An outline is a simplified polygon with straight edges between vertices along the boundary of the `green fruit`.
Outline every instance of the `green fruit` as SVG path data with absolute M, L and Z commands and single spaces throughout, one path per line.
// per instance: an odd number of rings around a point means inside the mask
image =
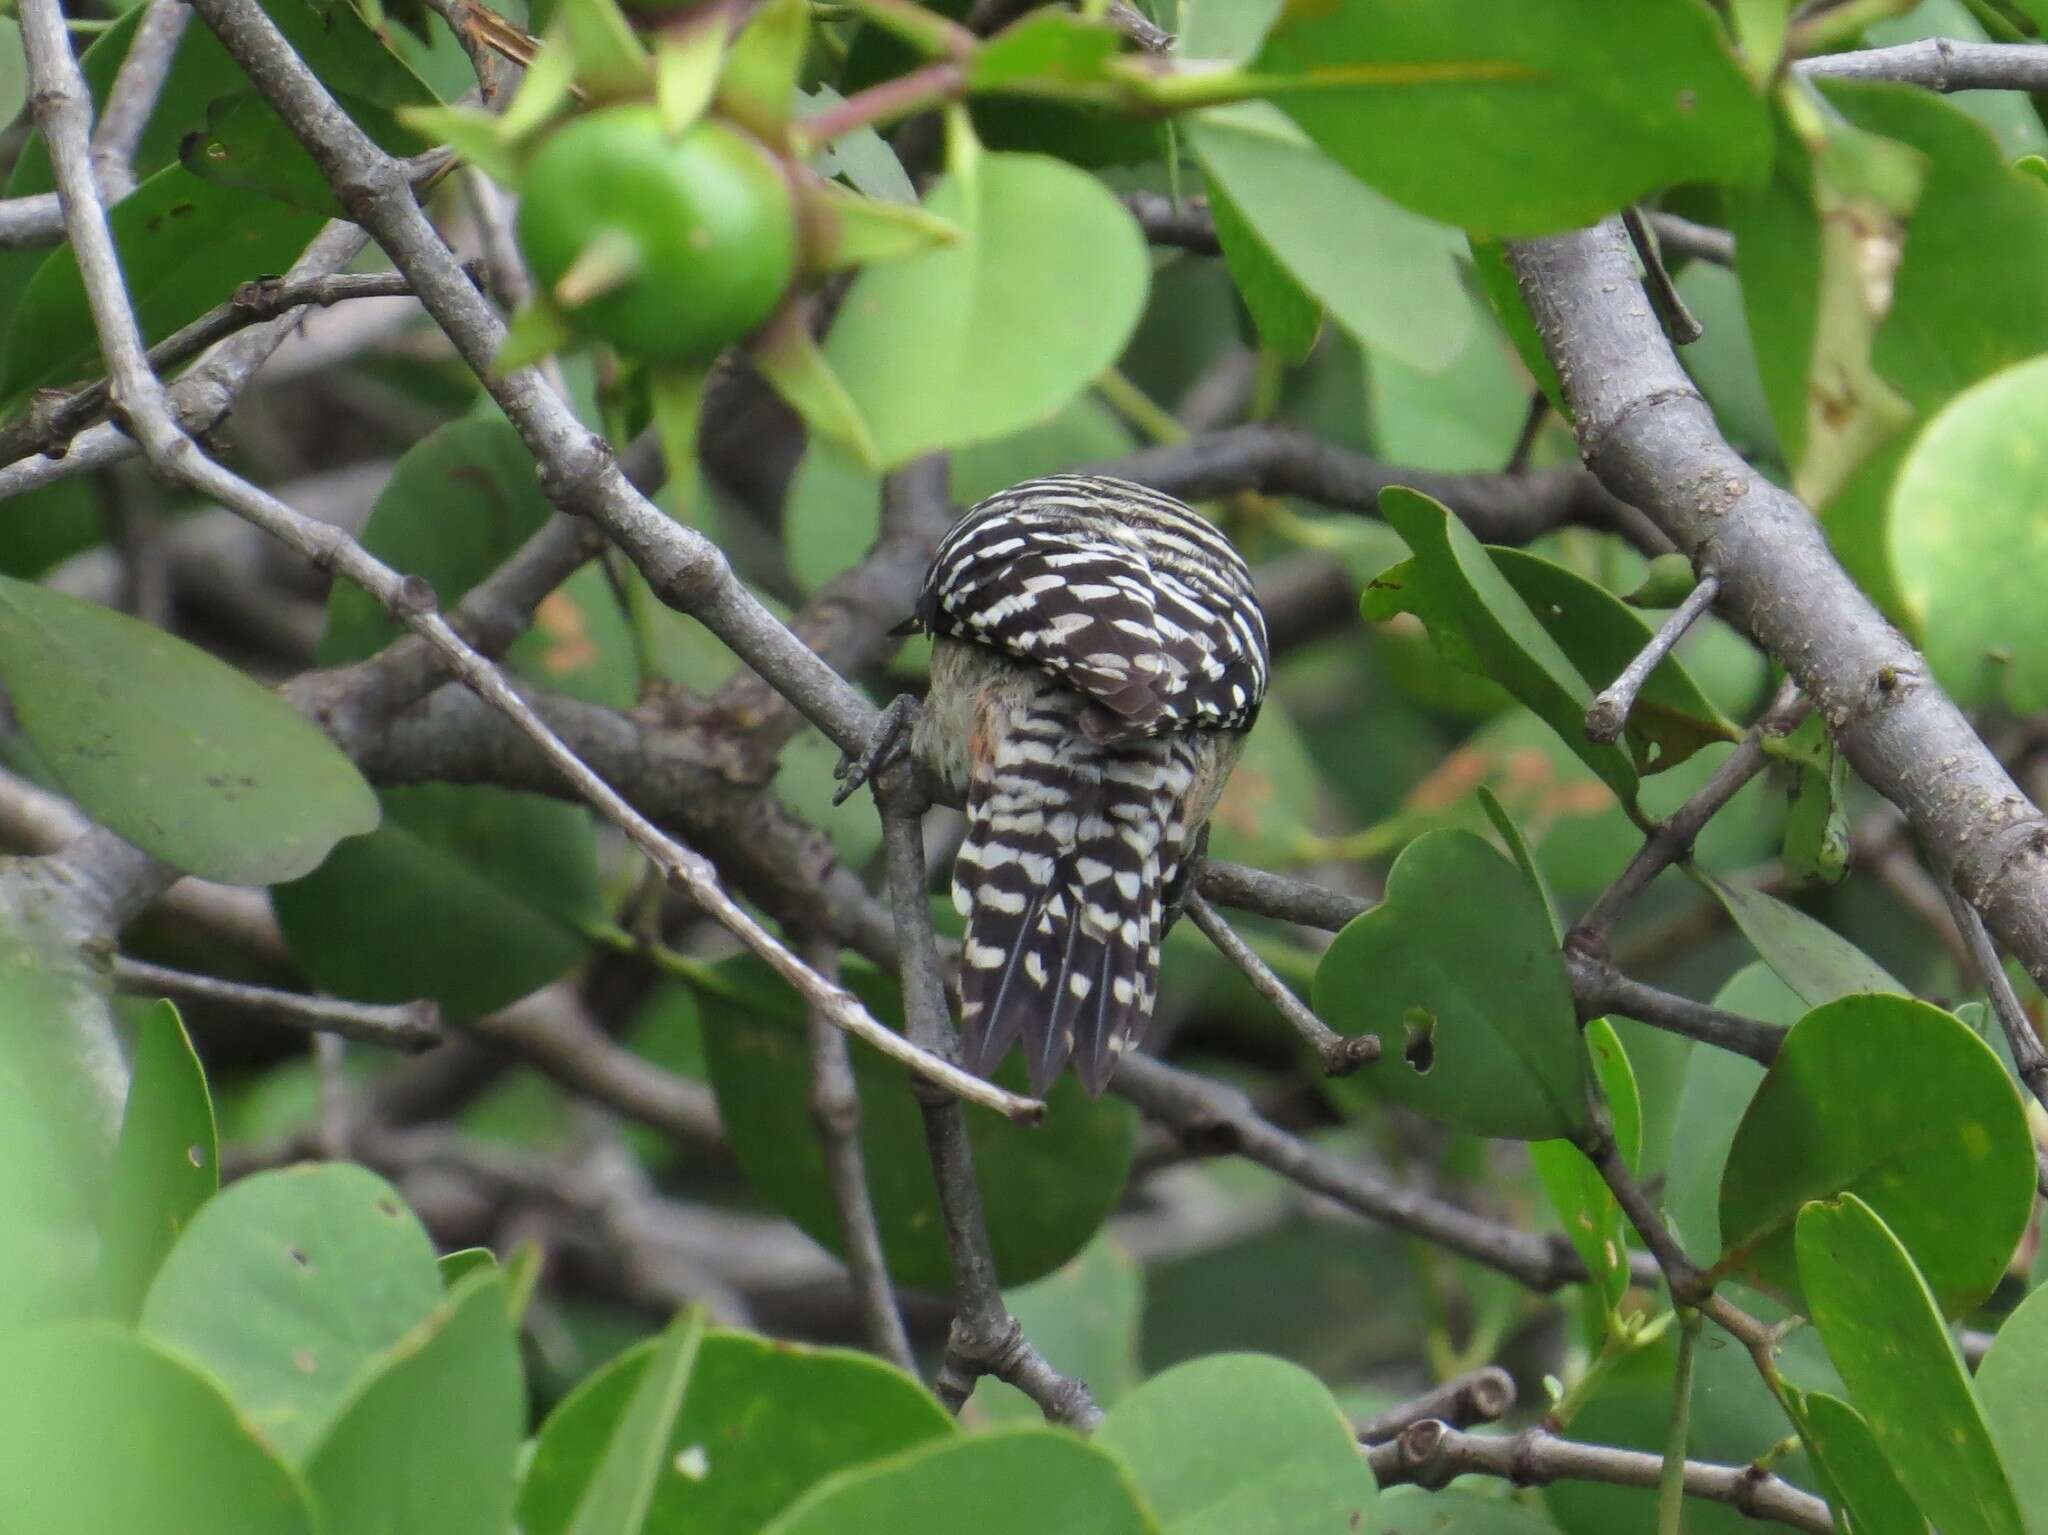
M 799 239 L 791 190 L 783 171 L 759 143 L 726 122 L 703 119 L 674 138 L 663 130 L 653 105 L 629 104 L 596 111 L 565 124 L 540 146 L 523 177 L 519 240 L 535 276 L 574 329 L 638 358 L 665 363 L 703 363 L 759 325 L 774 311 L 795 275 Z

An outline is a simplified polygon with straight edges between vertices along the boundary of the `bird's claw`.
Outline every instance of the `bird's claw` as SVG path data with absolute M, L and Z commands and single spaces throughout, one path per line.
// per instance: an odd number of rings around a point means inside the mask
M 858 754 L 846 753 L 833 770 L 841 785 L 832 798 L 833 806 L 841 805 L 864 784 L 893 763 L 909 747 L 911 732 L 919 713 L 919 702 L 915 695 L 906 694 L 897 696 L 881 714 L 865 746 Z

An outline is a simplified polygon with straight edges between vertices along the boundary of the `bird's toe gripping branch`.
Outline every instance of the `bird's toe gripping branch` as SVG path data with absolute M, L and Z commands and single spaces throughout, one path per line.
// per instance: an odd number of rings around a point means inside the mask
M 858 754 L 846 753 L 835 768 L 835 776 L 841 783 L 832 800 L 834 806 L 842 804 L 853 794 L 909 749 L 913 730 L 920 712 L 920 701 L 914 694 L 903 694 L 895 698 L 881 713 L 865 747 Z

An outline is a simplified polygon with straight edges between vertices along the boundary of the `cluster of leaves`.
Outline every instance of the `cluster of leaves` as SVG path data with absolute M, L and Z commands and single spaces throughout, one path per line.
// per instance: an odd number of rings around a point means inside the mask
M 668 504 L 739 552 L 765 594 L 807 596 L 850 566 L 876 530 L 880 472 L 946 450 L 956 500 L 1175 435 L 1161 411 L 1225 352 L 1257 351 L 1260 416 L 1423 472 L 1498 470 L 1549 376 L 1497 242 L 1571 226 L 1649 194 L 1735 231 L 1735 269 L 1686 268 L 1678 286 L 1709 328 L 1687 359 L 1730 439 L 1816 504 L 1845 562 L 1925 647 L 1934 677 L 1968 707 L 2023 715 L 2043 708 L 2039 429 L 2048 410 L 2044 129 L 2025 100 L 1951 102 L 1899 85 L 1813 84 L 1779 68 L 1791 52 L 2012 24 L 2014 7 L 1935 1 L 1861 32 L 1881 4 L 1798 20 L 1777 1 L 1497 0 L 1458 7 L 1181 0 L 1174 56 L 1141 60 L 1091 18 L 1042 8 L 955 57 L 954 5 L 720 8 L 650 27 L 594 0 L 520 16 L 545 40 L 523 91 L 496 117 L 456 112 L 470 65 L 438 21 L 420 35 L 344 3 L 272 0 L 266 10 L 361 125 L 394 152 L 445 144 L 515 186 L 558 133 L 635 103 L 677 141 L 708 113 L 766 145 L 804 205 L 805 250 L 771 315 L 713 315 L 814 428 L 782 505 L 763 510 L 673 490 Z M 1255 495 L 1216 508 L 1250 555 L 1331 554 L 1364 586 L 1364 626 L 1290 655 L 1215 825 L 1215 853 L 1271 866 L 1394 855 L 1384 899 L 1319 957 L 1266 930 L 1258 943 L 1334 1025 L 1390 1046 L 1359 1076 L 1317 1086 L 1321 1131 L 1344 1153 L 1407 1162 L 1497 1214 L 1564 1231 L 1589 1267 L 1552 1414 L 1586 1439 L 1662 1448 L 1678 1371 L 1671 1316 L 1630 1283 L 1628 1222 L 1585 1153 L 1610 1131 L 1692 1255 L 1759 1316 L 1803 1317 L 1766 1384 L 1736 1348 L 1700 1351 L 1690 1450 L 1739 1463 L 1799 1435 L 1776 1468 L 1871 1531 L 2041 1529 L 2048 1314 L 2014 1257 L 2034 1218 L 2032 1134 L 2001 1048 L 1985 1041 L 1961 976 L 1892 903 L 1842 879 L 1845 822 L 1864 802 L 1816 722 L 1770 747 L 1774 768 L 1708 825 L 1684 892 L 1653 891 L 1653 912 L 1711 906 L 1731 930 L 1684 954 L 1673 981 L 1788 1030 L 1772 1066 L 1574 1010 L 1560 933 L 1662 815 L 1721 764 L 1774 679 L 1763 657 L 1712 622 L 1655 671 L 1618 742 L 1588 740 L 1585 713 L 1684 590 L 1609 535 L 1571 529 L 1524 550 L 1484 546 L 1437 502 L 1395 490 L 1377 524 Z M 1062 1084 L 1039 1131 L 969 1116 L 997 1266 L 1032 1337 L 1111 1408 L 1092 1441 L 1035 1427 L 963 1434 L 916 1384 L 875 1361 L 677 1323 L 577 1384 L 529 1364 L 547 1414 L 532 1437 L 516 1333 L 536 1275 L 530 1258 L 443 1257 L 388 1185 L 347 1166 L 265 1172 L 218 1193 L 213 1109 L 178 1023 L 131 1016 L 135 1080 L 118 1145 L 70 1122 L 76 1064 L 0 1054 L 0 1140 L 0 1225 L 41 1235 L 0 1271 L 0 1369 L 54 1384 L 0 1406 L 0 1528 L 327 1528 L 923 1530 L 975 1519 L 1004 1529 L 1316 1530 L 1361 1513 L 1396 1528 L 1599 1531 L 1642 1518 L 1639 1492 L 1559 1484 L 1536 1506 L 1463 1494 L 1376 1493 L 1327 1388 L 1276 1358 L 1187 1357 L 1242 1346 L 1307 1363 L 1356 1411 L 1390 1400 L 1386 1379 L 1520 1348 L 1537 1302 L 1479 1266 L 1282 1216 L 1275 1181 L 1232 1166 L 1186 1171 L 1250 1235 L 1142 1270 L 1102 1234 L 1132 1175 L 1137 1116 Z M 431 998 L 459 1024 L 619 950 L 635 877 L 578 806 L 473 783 L 379 786 L 254 680 L 178 637 L 34 583 L 101 528 L 76 481 L 10 507 L 0 583 L 0 669 L 17 724 L 6 760 L 177 869 L 268 889 L 300 983 L 364 1002 Z M 309 159 L 204 28 L 185 36 L 113 223 L 142 325 L 154 340 L 291 260 L 339 204 Z M 687 1174 L 838 1249 L 843 1238 L 809 1117 L 803 1017 L 759 966 L 661 952 L 665 984 L 610 1024 L 649 1060 L 710 1083 L 737 1168 Z M 435 428 L 404 447 L 361 533 L 370 551 L 455 602 L 551 515 L 518 436 L 466 377 L 387 359 L 378 378 Z M 738 665 L 625 569 L 589 567 L 551 596 L 506 662 L 528 686 L 613 711 L 666 684 L 709 690 Z M 556 346 L 580 413 L 621 440 L 652 419 L 685 462 L 705 362 L 600 358 L 559 289 L 585 244 L 516 327 L 509 362 Z M 864 1159 L 891 1276 L 936 1291 L 951 1277 L 917 1110 L 899 1068 L 856 1050 Z M 97 351 L 74 259 L 64 248 L 0 254 L 0 411 L 94 370 Z M 1192 1022 L 1183 1056 L 1297 1086 L 1303 1070 L 1245 985 L 1183 930 L 1173 936 L 1161 1013 Z M 924 194 L 872 122 L 814 143 L 803 126 L 938 58 L 965 79 Z M 869 807 L 829 808 L 831 747 L 808 735 L 788 749 L 774 791 L 859 868 L 877 849 Z M 222 1083 L 223 1120 L 254 1142 L 312 1121 L 311 1071 L 296 1061 Z M 1118 191 L 1189 191 L 1200 178 L 1223 261 L 1152 255 Z M 463 1135 L 559 1150 L 565 1097 L 522 1078 L 465 1109 Z M 6 1028 L 21 1036 L 96 978 L 9 933 Z M 312 665 L 364 660 L 396 633 L 374 601 L 337 588 Z M 83 56 L 102 100 L 135 31 L 130 11 Z M 901 1019 L 893 978 L 849 965 L 848 980 L 880 1018 Z M 2000 1328 L 1973 1381 L 1950 1340 L 1957 1319 Z M 569 1308 L 588 1355 L 608 1353 L 618 1316 Z M 47 190 L 48 157 L 28 139 L 7 193 Z M 829 327 L 811 339 L 821 279 L 853 268 Z M 1032 1409 L 989 1382 L 973 1415 L 1007 1422 Z M 1572 453 L 1554 425 L 1533 440 L 1538 467 Z M 1774 858 L 1797 905 L 1743 874 Z M 642 1139 L 648 1169 L 675 1175 L 675 1149 Z
M 0 1332 L 0 1366 L 11 1380 L 38 1382 L 0 1405 L 0 1463 L 10 1491 L 0 1527 L 67 1535 L 145 1527 L 172 1535 L 229 1529 L 267 1535 L 354 1530 L 410 1535 L 452 1531 L 630 1535 L 643 1530 L 792 1535 L 930 1528 L 934 1509 L 973 1507 L 984 1528 L 1023 1535 L 1050 1527 L 1128 1535 L 1238 1527 L 1242 1510 L 1289 1505 L 1292 1530 L 1362 1525 L 1377 1492 L 1330 1392 L 1300 1367 L 1260 1356 L 1216 1356 L 1180 1368 L 1126 1395 L 1092 1438 L 1023 1424 L 966 1433 L 916 1380 L 865 1354 L 708 1329 L 694 1311 L 614 1359 L 559 1402 L 531 1436 L 517 1335 L 539 1271 L 530 1246 L 502 1265 L 483 1248 L 443 1254 L 389 1183 L 354 1164 L 309 1164 L 252 1174 L 221 1191 L 215 1115 L 201 1067 L 174 1008 L 163 1003 L 138 1027 L 133 1081 L 105 1194 L 98 1261 L 59 1322 Z

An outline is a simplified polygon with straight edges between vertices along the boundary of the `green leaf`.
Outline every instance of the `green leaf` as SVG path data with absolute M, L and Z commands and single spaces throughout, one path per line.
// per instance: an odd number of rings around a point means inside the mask
M 384 822 L 373 835 L 345 843 L 312 875 L 271 889 L 272 904 L 294 955 L 320 989 L 363 1001 L 392 1002 L 431 997 L 452 1021 L 478 1016 L 528 994 L 570 970 L 589 952 L 588 925 L 605 916 L 591 822 L 579 807 L 490 787 L 427 784 L 383 790 Z
M 1827 1393 L 1795 1393 L 1793 1413 L 1800 1435 L 1828 1487 L 1830 1504 L 1851 1516 L 1859 1535 L 1924 1535 L 1927 1524 L 1900 1483 L 1862 1415 L 1845 1402 Z
M 1530 1145 L 1530 1157 L 1566 1235 L 1585 1262 L 1611 1313 L 1618 1307 L 1630 1284 L 1626 1221 L 1620 1207 L 1592 1162 L 1568 1140 L 1545 1140 Z M 1633 1069 L 1611 1023 L 1602 1017 L 1586 1025 L 1584 1042 L 1614 1121 L 1616 1140 L 1630 1170 L 1640 1170 L 1642 1147 L 1641 1105 Z
M 1904 993 L 1908 990 L 1842 936 L 1791 906 L 1762 891 L 1702 873 L 1699 881 L 1722 905 L 1758 954 L 1810 1007 L 1858 993 Z
M 338 841 L 376 826 L 376 800 L 356 769 L 319 731 L 268 690 L 180 639 L 107 608 L 0 577 L 0 673 L 21 726 L 65 792 L 96 820 L 138 847 L 191 874 L 232 883 L 265 884 L 298 876 L 317 865 Z
M 802 1010 L 786 986 L 749 956 L 718 967 L 718 990 L 704 990 L 704 1039 L 711 1080 L 737 1161 L 752 1188 L 822 1246 L 841 1252 L 840 1221 L 809 1107 L 809 1055 Z M 1045 1124 L 1030 1130 L 971 1105 L 964 1112 L 998 1274 L 1008 1283 L 1023 1283 L 1049 1273 L 1078 1253 L 1103 1223 L 1121 1195 L 1132 1152 L 1136 1115 L 1121 1099 L 1090 1100 L 1073 1077 L 1065 1075 L 1051 1090 Z M 897 1284 L 937 1290 L 952 1284 L 952 1269 L 932 1182 L 922 1120 L 904 1068 L 855 1040 L 850 1046 L 861 1105 L 860 1140 L 887 1265 Z M 901 998 L 891 979 L 850 965 L 845 981 L 881 1021 L 900 1028 Z M 1020 1091 L 1023 1063 L 1013 1054 L 994 1079 Z
M 515 1463 L 525 1424 L 526 1406 L 518 1349 L 502 1275 L 483 1271 L 458 1284 L 435 1312 L 372 1365 L 307 1465 L 307 1479 L 327 1528 L 391 1535 L 502 1535 L 511 1525 Z
M 880 531 L 881 475 L 862 467 L 833 444 L 812 441 L 799 464 L 783 509 L 783 537 L 793 575 L 805 590 L 814 591 L 826 581 L 857 563 Z M 1006 437 L 965 447 L 950 461 L 952 499 L 968 505 L 1024 479 L 1116 457 L 1131 450 L 1131 437 L 1115 413 L 1091 393 L 1077 398 L 1050 420 Z
M 2048 576 L 2048 556 L 2035 537 L 2048 471 L 2040 461 L 2041 432 L 2048 419 L 2048 357 L 2003 370 L 1957 396 L 1931 421 L 1909 450 L 1893 484 L 1888 526 L 1891 552 L 1901 591 L 1935 679 L 1965 708 L 2001 707 L 2027 714 L 2048 706 L 2048 629 L 2032 596 Z
M 1695 1046 L 1690 1050 L 1673 1128 L 1663 1204 L 1684 1246 L 1697 1261 L 1711 1261 L 1722 1252 L 1719 1206 L 1721 1182 L 1736 1129 L 1765 1074 L 1765 1067 L 1735 1052 Z M 1712 999 L 1713 1006 L 1790 1028 L 1804 1015 L 1807 1005 L 1765 966 L 1755 961 L 1733 976 Z
M 0 1396 L 0 1482 L 6 1486 L 5 1528 L 40 1535 L 94 1535 L 147 1530 L 153 1535 L 312 1535 L 316 1528 L 301 1485 L 252 1426 L 200 1372 L 144 1339 L 105 1323 L 65 1325 L 25 1334 L 0 1347 L 0 1376 L 16 1385 Z
M 1143 1506 L 1125 1468 L 1107 1451 L 1069 1434 L 1045 1428 L 1018 1427 L 965 1438 L 948 1438 L 827 1479 L 763 1529 L 762 1535 L 936 1535 L 960 1529 L 962 1511 L 970 1510 L 974 1535 L 1040 1535 L 1052 1529 L 1071 1535 L 1160 1535 L 1160 1528 Z
M 1728 220 L 1736 238 L 1742 293 L 1762 382 L 1782 452 L 1794 470 L 1794 489 L 1812 505 L 1825 505 L 1863 461 L 1910 422 L 1911 407 L 1874 366 L 1873 345 L 1896 296 L 1890 274 L 1898 268 L 1909 218 L 1921 191 L 1926 161 L 1907 147 L 1862 130 L 1828 112 L 1806 87 L 1793 83 L 1782 92 L 1776 169 L 1769 184 L 1729 200 Z
M 812 1348 L 737 1332 L 711 1331 L 702 1339 L 681 1408 L 658 1451 L 662 1465 L 642 1527 L 650 1531 L 690 1530 L 695 1535 L 751 1535 L 794 1499 L 831 1474 L 958 1433 L 953 1421 L 919 1384 L 870 1356 L 850 1350 Z M 518 1497 L 518 1522 L 525 1535 L 563 1535 L 654 1358 L 655 1342 L 630 1349 L 584 1382 L 555 1408 L 543 1426 Z
M 2001 1467 L 1977 1397 L 1927 1284 L 1905 1249 L 1877 1213 L 1851 1192 L 1833 1202 L 1808 1205 L 1797 1221 L 1798 1268 L 1813 1319 L 1859 1411 L 1907 1491 L 1944 1535 L 2021 1535 L 2023 1527 L 2011 1485 Z
M 1558 1527 L 1541 1514 L 1511 1498 L 1451 1487 L 1437 1492 L 1408 1486 L 1388 1489 L 1379 1499 L 1380 1531 L 1385 1535 L 1555 1535 Z
M 464 1280 L 479 1272 L 497 1272 L 498 1266 L 494 1253 L 486 1247 L 476 1246 L 445 1253 L 438 1258 L 437 1265 L 445 1288 L 452 1291 Z
M 872 125 L 864 125 L 838 137 L 812 157 L 811 166 L 822 177 L 841 177 L 857 191 L 872 198 L 899 203 L 916 203 L 916 191 L 895 152 Z M 810 116 L 843 103 L 846 97 L 829 85 L 821 84 L 807 91 L 800 88 L 797 94 L 798 118 Z
M 804 216 L 810 221 L 805 262 L 812 271 L 827 271 L 908 257 L 931 248 L 958 245 L 963 238 L 962 230 L 916 205 L 865 196 L 822 180 L 802 190 Z
M 1787 742 L 1801 742 L 1817 760 L 1798 762 L 1796 783 L 1786 821 L 1782 859 L 1787 878 L 1796 883 L 1836 884 L 1846 875 L 1851 841 L 1845 799 L 1848 782 L 1848 764 L 1836 749 L 1819 714 L 1810 716 Z
M 1688 0 L 1480 0 L 1454 7 L 1412 5 L 1396 0 L 1355 0 L 1342 6 L 1291 6 L 1253 67 L 1267 93 L 1345 168 L 1416 211 L 1492 236 L 1527 236 L 1584 225 L 1672 181 L 1755 181 L 1769 166 L 1769 119 L 1707 7 Z
M 1298 364 L 1306 360 L 1321 332 L 1323 315 L 1322 305 L 1309 295 L 1281 263 L 1216 180 L 1211 179 L 1208 189 L 1209 206 L 1224 259 L 1263 345 L 1285 362 Z
M 1507 260 L 1505 246 L 1501 241 L 1472 236 L 1468 240 L 1475 272 L 1488 303 L 1530 375 L 1560 419 L 1569 423 L 1571 414 L 1555 371 L 1522 298 L 1516 274 Z
M 1361 602 L 1366 619 L 1379 622 L 1408 611 L 1423 619 L 1439 652 L 1459 666 L 1499 683 L 1547 724 L 1624 802 L 1634 802 L 1639 774 L 1673 767 L 1712 741 L 1736 739 L 1737 731 L 1671 657 L 1663 660 L 1645 686 L 1623 737 L 1628 749 L 1587 739 L 1584 721 L 1595 691 L 1617 677 L 1654 631 L 1641 617 L 1602 589 L 1558 565 L 1521 551 L 1483 547 L 1442 504 L 1398 486 L 1382 493 L 1382 511 L 1416 554 L 1370 583 Z
M 146 342 L 153 344 L 230 297 L 241 282 L 286 270 L 322 225 L 322 215 L 269 200 L 251 200 L 243 191 L 204 180 L 174 166 L 156 173 L 108 212 L 116 247 L 123 252 L 124 281 Z M 0 354 L 0 401 L 13 401 L 34 388 L 67 384 L 102 373 L 95 330 L 74 255 L 68 245 L 49 252 L 25 290 Z
M 555 514 L 539 486 L 533 460 L 511 424 L 492 409 L 445 424 L 415 443 L 397 462 L 359 535 L 364 548 L 395 569 L 428 580 L 444 608 L 452 608 L 474 586 L 506 561 Z M 506 657 L 515 670 L 552 691 L 615 708 L 632 705 L 637 692 L 629 630 L 601 570 L 590 564 L 539 604 L 532 628 L 515 643 Z M 318 665 L 335 666 L 369 657 L 400 633 L 380 603 L 353 583 L 337 581 L 329 594 L 326 625 L 315 655 Z
M 1142 1377 L 1138 1354 L 1145 1277 L 1139 1263 L 1105 1230 L 1065 1266 L 1032 1283 L 1004 1291 L 1005 1303 L 1028 1337 L 1056 1369 L 1087 1382 L 1099 1406 L 1110 1407 L 1137 1387 Z M 992 1376 L 985 1376 L 976 1384 L 971 1410 L 999 1421 L 1041 1421 L 1041 1409 L 1025 1395 Z
M 997 91 L 1042 81 L 1076 84 L 1098 83 L 1110 79 L 1109 62 L 1120 50 L 1121 34 L 1103 22 L 1052 9 L 1027 14 L 980 45 L 968 63 L 967 80 L 969 91 Z
M 1306 140 L 1281 111 L 1262 103 L 1248 103 L 1199 114 L 1186 124 L 1187 140 L 1212 187 L 1220 187 L 1284 270 L 1362 345 L 1427 371 L 1441 370 L 1457 356 L 1470 334 L 1472 309 L 1454 259 L 1462 243 L 1455 232 L 1422 219 L 1368 187 Z
M 1854 996 L 1814 1009 L 1791 1030 L 1737 1130 L 1722 1182 L 1719 1223 L 1728 1254 L 1722 1262 L 1789 1294 L 1797 1292 L 1790 1232 L 1802 1204 L 1851 1191 L 1876 1209 L 1913 1255 L 1948 1316 L 1963 1315 L 1993 1290 L 2024 1230 L 2033 1204 L 2034 1160 L 2024 1112 L 2010 1080 L 1991 1049 L 1955 1017 L 1925 1003 L 1899 996 Z
M 290 1465 L 303 1463 L 346 1407 L 356 1376 L 425 1320 L 444 1299 L 430 1239 L 387 1182 L 359 1166 L 310 1164 L 256 1174 L 233 1185 L 202 1207 L 160 1268 L 145 1300 L 140 1324 L 143 1335 L 197 1364 L 220 1383 L 245 1419 Z
M 566 1529 L 568 1535 L 630 1535 L 645 1528 L 655 1495 L 669 1468 L 668 1445 L 688 1389 L 705 1330 L 703 1313 L 696 1308 L 678 1315 L 654 1342 L 646 1364 L 607 1437 L 595 1467 L 576 1502 Z
M 346 218 L 346 210 L 303 144 L 260 95 L 246 93 L 217 99 L 208 105 L 205 127 L 190 134 L 179 148 L 178 161 L 191 176 L 235 190 L 255 193 L 328 218 Z M 358 127 L 389 153 L 406 158 L 428 149 L 431 141 L 424 133 L 375 102 L 344 96 L 336 98 Z
M 809 34 L 810 10 L 804 0 L 766 0 L 754 8 L 732 43 L 719 85 L 719 105 L 732 117 L 771 143 L 779 138 L 793 113 L 800 70 Z
M 1391 1101 L 1476 1134 L 1531 1140 L 1569 1137 L 1586 1124 L 1587 1061 L 1557 943 L 1540 900 L 1515 866 L 1470 832 L 1443 830 L 1418 838 L 1405 849 L 1390 873 L 1385 901 L 1346 926 L 1323 956 L 1314 982 L 1314 1007 L 1333 1027 L 1345 1034 L 1378 1033 L 1383 1055 L 1352 1078 Z
M 1542 903 L 1555 940 L 1561 944 L 1565 931 L 1554 897 L 1526 837 L 1495 793 L 1482 784 L 1474 793 L 1487 819 L 1502 839 L 1509 853 Z
M 1368 1527 L 1376 1497 L 1376 1483 L 1344 1416 L 1327 1388 L 1299 1365 L 1258 1354 L 1218 1354 L 1182 1364 L 1152 1379 L 1111 1411 L 1097 1431 L 1094 1441 L 1123 1456 L 1166 1535 L 1309 1535 Z
M 2048 1377 L 2048 1288 L 2036 1287 L 2004 1321 L 1978 1368 L 1974 1382 L 2007 1475 L 2011 1479 L 2029 1530 L 2048 1528 L 2048 1460 L 2039 1453 L 2048 1432 L 2048 1397 L 2041 1385 Z
M 1001 437 L 1052 417 L 1119 356 L 1143 309 L 1150 264 L 1142 236 L 1123 205 L 1088 174 L 1046 157 L 989 153 L 967 175 L 949 174 L 927 198 L 927 210 L 962 227 L 965 243 L 866 270 L 853 284 L 826 344 L 827 357 L 871 429 L 883 464 L 897 465 L 926 452 Z
M 151 1007 L 137 1030 L 126 1106 L 101 1225 L 100 1277 L 107 1308 L 117 1319 L 131 1323 L 139 1313 L 145 1291 L 166 1253 L 200 1207 L 218 1191 L 218 1138 L 205 1076 L 175 1006 L 165 999 Z
M 20 114 L 28 99 L 28 72 L 24 46 L 19 25 L 11 16 L 0 20 L 0 126 L 10 126 Z

